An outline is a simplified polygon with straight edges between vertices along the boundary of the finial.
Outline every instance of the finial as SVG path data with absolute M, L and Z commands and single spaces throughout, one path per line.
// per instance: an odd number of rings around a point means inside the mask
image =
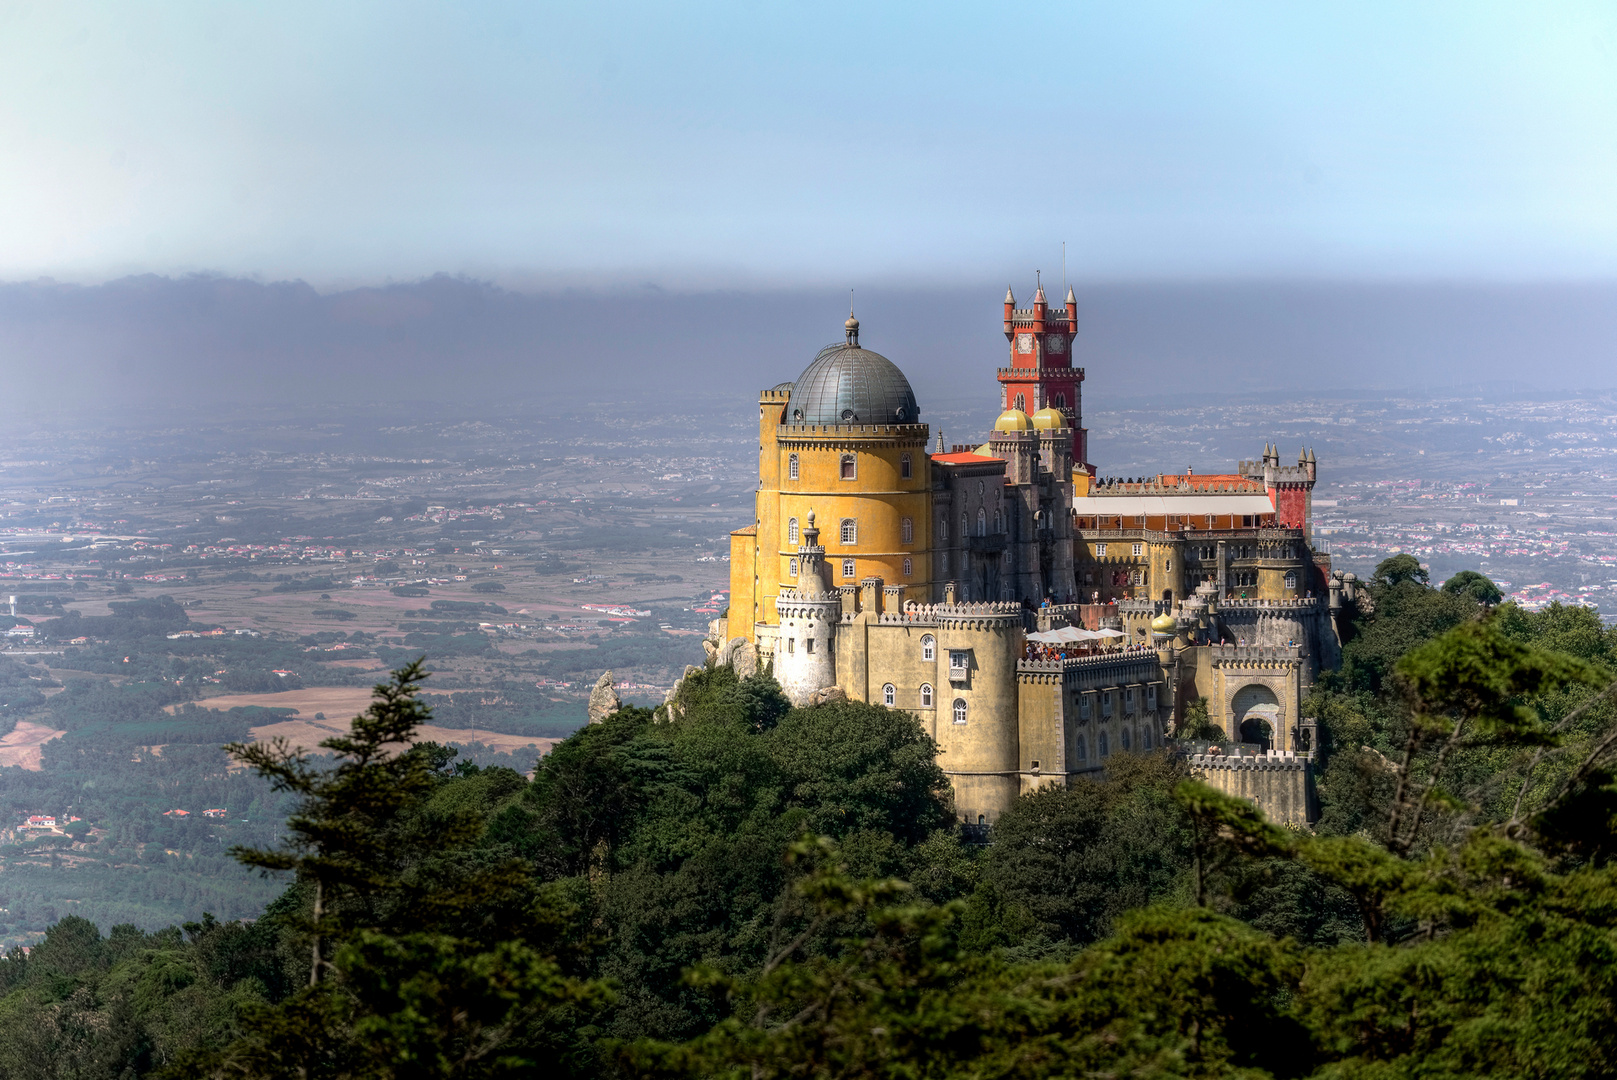
M 1075 294 L 1071 286 L 1069 286 L 1066 293 L 1065 304 L 1068 306 L 1075 306 L 1076 304 Z
M 1007 305 L 1014 306 L 1015 301 L 1012 289 L 1008 284 L 1004 302 Z
M 850 346 L 857 347 L 859 344 L 858 335 L 860 323 L 851 313 L 845 324 L 845 331 L 846 343 Z
M 937 436 L 937 448 L 936 452 L 941 455 L 945 450 L 944 437 L 941 428 L 939 428 Z
M 815 522 L 815 513 L 811 508 L 807 515 L 807 519 L 808 525 L 812 527 Z
M 1034 299 L 1034 304 L 1042 304 L 1046 303 L 1046 299 L 1042 289 L 1042 279 L 1041 272 L 1036 269 L 1036 291 Z

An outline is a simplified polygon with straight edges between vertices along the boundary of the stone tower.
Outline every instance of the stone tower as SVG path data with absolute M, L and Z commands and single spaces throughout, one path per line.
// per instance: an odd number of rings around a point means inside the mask
M 1074 293 L 1069 287 L 1063 308 L 1050 311 L 1041 285 L 1037 288 L 1031 308 L 1018 309 L 1010 287 L 1005 295 L 1003 329 L 1010 348 L 1010 364 L 997 372 L 1003 391 L 1002 409 L 1017 409 L 1027 414 L 1046 406 L 1057 408 L 1066 418 L 1071 438 L 1071 459 L 1093 475 L 1087 464 L 1087 430 L 1083 427 L 1081 393 L 1086 371 L 1072 364 L 1072 346 L 1077 330 L 1077 308 Z

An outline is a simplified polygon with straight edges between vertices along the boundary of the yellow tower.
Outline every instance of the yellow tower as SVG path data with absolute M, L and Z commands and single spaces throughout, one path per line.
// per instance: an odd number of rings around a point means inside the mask
M 833 586 L 853 588 L 863 579 L 880 578 L 886 586 L 900 589 L 902 600 L 931 601 L 931 470 L 927 449 L 928 427 L 921 423 L 912 388 L 899 368 L 886 358 L 859 345 L 859 322 L 850 316 L 845 325 L 845 341 L 822 350 L 794 383 L 782 384 L 760 395 L 760 478 L 754 527 L 732 534 L 730 636 L 750 636 L 770 653 L 779 619 L 774 602 L 782 591 L 798 588 L 801 552 L 809 513 L 813 511 Z

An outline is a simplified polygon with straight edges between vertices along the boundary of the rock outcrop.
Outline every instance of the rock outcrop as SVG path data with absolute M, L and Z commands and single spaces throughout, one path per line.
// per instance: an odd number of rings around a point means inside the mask
M 812 693 L 809 703 L 811 707 L 836 702 L 844 702 L 849 700 L 844 690 L 835 686 L 820 688 Z
M 602 675 L 591 692 L 587 708 L 588 722 L 592 724 L 599 723 L 622 708 L 622 700 L 615 690 L 612 671 L 606 671 Z

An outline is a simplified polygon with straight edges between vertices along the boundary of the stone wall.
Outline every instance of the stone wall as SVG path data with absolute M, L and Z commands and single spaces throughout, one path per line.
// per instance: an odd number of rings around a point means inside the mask
M 1270 821 L 1278 825 L 1306 826 L 1318 818 L 1313 786 L 1312 764 L 1308 757 L 1288 751 L 1272 751 L 1258 756 L 1193 755 L 1187 759 L 1192 773 L 1210 786 L 1232 797 L 1249 800 L 1259 807 Z

